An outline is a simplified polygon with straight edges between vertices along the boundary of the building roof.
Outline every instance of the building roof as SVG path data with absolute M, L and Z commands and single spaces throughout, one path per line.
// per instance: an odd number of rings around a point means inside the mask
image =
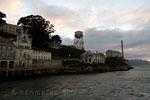
M 94 54 L 90 51 L 88 51 L 84 52 L 81 56 L 88 55 L 92 55 Z
M 95 55 L 106 56 L 102 53 L 95 53 Z
M 7 38 L 1 38 L 0 36 L 0 44 L 9 45 L 14 45 L 12 40 Z
M 80 56 L 89 55 L 95 55 L 104 56 L 104 57 L 106 56 L 102 53 L 92 53 L 91 51 L 87 51 L 85 52 Z
M 106 53 L 109 52 L 120 53 L 121 54 L 119 51 L 109 50 L 107 50 Z

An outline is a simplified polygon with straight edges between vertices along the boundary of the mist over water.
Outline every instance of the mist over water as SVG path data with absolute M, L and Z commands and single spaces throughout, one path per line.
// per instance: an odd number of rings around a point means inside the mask
M 139 67 L 135 67 L 135 69 L 128 71 L 109 72 L 105 73 L 80 74 L 76 75 L 66 75 L 52 76 L 37 78 L 31 79 L 6 82 L 0 82 L 0 100 L 150 100 L 150 66 L 137 66 Z

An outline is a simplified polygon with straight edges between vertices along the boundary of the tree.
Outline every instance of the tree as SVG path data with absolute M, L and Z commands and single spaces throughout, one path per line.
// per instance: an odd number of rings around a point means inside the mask
M 0 11 L 0 25 L 7 23 L 6 22 L 6 21 L 2 19 L 5 18 L 6 18 L 6 14 L 4 14 L 4 13 Z
M 49 40 L 50 42 L 50 37 L 49 39 L 50 34 L 54 32 L 54 26 L 49 22 L 51 21 L 46 21 L 45 18 L 41 17 L 43 16 L 37 15 L 31 15 L 24 17 L 20 18 L 17 24 L 18 25 L 24 26 L 23 27 L 25 32 L 25 30 L 28 30 L 28 35 L 29 33 L 32 37 L 32 41 L 33 47 L 37 47 L 39 48 L 43 47 L 47 47 L 48 45 Z
M 110 57 L 106 58 L 106 64 L 110 65 L 108 66 L 117 67 L 121 67 L 123 65 L 127 65 L 121 57 Z
M 59 35 L 56 35 L 52 36 L 50 41 L 57 44 L 61 44 L 62 42 L 61 37 Z
M 75 58 L 80 58 L 81 54 L 82 54 L 86 51 L 77 49 L 75 47 L 71 46 L 64 46 L 59 50 L 59 54 L 57 54 L 61 57 L 63 57 L 70 58 L 68 57 Z

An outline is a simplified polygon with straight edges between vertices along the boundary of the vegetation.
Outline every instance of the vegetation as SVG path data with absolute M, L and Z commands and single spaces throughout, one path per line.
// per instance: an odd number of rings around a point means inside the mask
M 59 35 L 55 35 L 50 38 L 50 42 L 56 44 L 61 44 L 62 42 L 61 37 Z
M 70 58 L 80 58 L 80 55 L 85 52 L 84 50 L 80 50 L 75 48 L 76 47 L 70 46 L 64 46 L 60 49 L 59 50 L 59 54 L 57 54 L 61 57 Z
M 2 19 L 5 18 L 6 18 L 6 14 L 4 14 L 4 13 L 0 11 L 0 25 L 7 23 L 6 22 L 6 21 Z
M 106 58 L 106 64 L 112 67 L 120 67 L 124 65 L 127 65 L 122 58 L 118 57 L 108 57 L 110 58 Z
M 23 26 L 24 32 L 30 34 L 32 37 L 32 43 L 33 49 L 45 50 L 48 51 L 52 52 L 53 55 L 52 56 L 56 58 L 58 57 L 65 58 L 80 58 L 80 55 L 84 52 L 86 51 L 82 50 L 79 50 L 72 46 L 63 46 L 59 45 L 62 43 L 61 37 L 58 35 L 52 35 L 53 32 L 54 34 L 54 25 L 50 23 L 51 22 L 46 20 L 46 19 L 39 15 L 28 15 L 30 16 L 21 17 L 18 21 L 17 25 Z M 7 16 L 4 13 L 0 12 L 0 23 L 5 23 L 5 21 L 1 18 L 5 18 Z M 3 35 L 3 37 L 15 37 L 10 35 L 6 33 L 1 35 Z M 58 49 L 53 48 L 54 45 L 57 44 L 61 47 Z
M 46 20 L 46 19 L 39 15 L 31 15 L 24 17 L 20 18 L 17 24 L 23 26 L 25 32 L 27 29 L 28 33 L 32 36 L 32 39 L 33 47 L 42 48 L 47 48 L 49 43 L 50 42 L 61 43 L 61 38 L 57 35 L 51 37 L 51 33 L 54 33 L 54 28 L 53 24 L 49 23 L 51 22 Z
M 105 64 L 99 63 L 95 64 L 97 63 L 90 64 L 86 63 L 79 62 L 81 61 L 71 60 L 73 61 L 63 61 L 62 63 L 64 66 L 69 65 L 69 67 L 89 67 L 87 66 L 98 67 L 105 66 Z
M 62 61 L 62 63 L 64 66 L 75 67 L 87 67 L 91 64 L 80 63 L 82 62 L 76 61 Z

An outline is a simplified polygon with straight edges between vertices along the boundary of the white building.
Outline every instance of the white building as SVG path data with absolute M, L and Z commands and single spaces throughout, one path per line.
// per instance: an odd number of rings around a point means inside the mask
M 43 51 L 37 50 L 33 50 L 33 59 L 37 59 L 46 60 L 51 60 L 51 52 Z
M 33 61 L 32 59 L 33 63 L 33 67 L 52 67 L 56 66 L 52 64 L 53 62 L 53 60 L 51 58 L 51 52 L 43 51 L 37 50 L 33 50 Z
M 28 34 L 21 33 L 17 35 L 17 40 L 16 44 L 17 48 L 28 49 L 32 49 L 32 39 L 30 35 Z
M 16 66 L 19 67 L 31 67 L 32 65 L 33 52 L 32 47 L 32 39 L 29 34 L 28 34 L 21 33 L 17 35 L 17 40 L 15 44 L 16 46 Z
M 96 63 L 103 63 L 104 65 L 105 61 L 105 55 L 101 53 L 92 53 L 91 51 L 88 51 L 84 52 L 81 56 L 81 62 L 86 63 L 92 64 L 94 63 L 98 64 Z
M 106 55 L 107 59 L 109 57 L 122 57 L 121 53 L 117 51 L 109 50 L 107 52 L 106 50 Z
M 95 53 L 94 56 L 94 63 L 103 63 L 104 65 L 105 61 L 105 55 L 101 53 Z

